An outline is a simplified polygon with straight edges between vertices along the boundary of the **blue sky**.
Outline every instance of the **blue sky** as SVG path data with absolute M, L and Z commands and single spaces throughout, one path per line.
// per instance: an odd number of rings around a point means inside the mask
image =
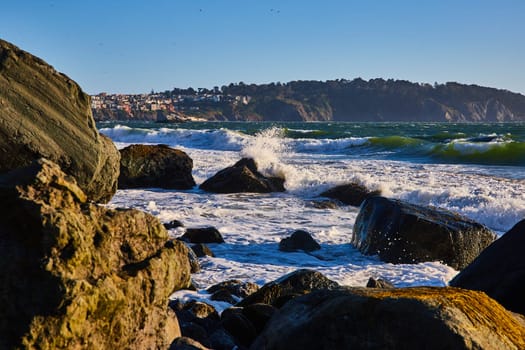
M 78 82 L 86 92 L 135 93 L 166 90 L 175 87 L 211 87 L 242 81 L 246 83 L 285 82 L 292 80 L 324 80 L 342 78 L 391 78 L 430 83 L 451 81 L 495 87 L 525 93 L 525 1 L 521 0 L 418 0 L 363 0 L 359 1 L 347 0 L 279 0 L 176 0 L 138 1 L 13 0 L 3 2 L 0 14 L 0 37 L 42 58 Z

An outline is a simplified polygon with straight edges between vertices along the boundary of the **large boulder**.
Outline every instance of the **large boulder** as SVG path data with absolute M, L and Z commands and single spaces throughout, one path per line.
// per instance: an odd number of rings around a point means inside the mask
M 190 270 L 185 246 L 182 242 L 168 240 L 168 234 L 158 219 L 146 213 L 132 209 L 113 210 L 87 202 L 85 194 L 76 184 L 73 178 L 64 174 L 57 165 L 42 158 L 31 165 L 0 176 L 0 242 L 0 348 L 71 349 L 85 348 L 98 349 L 142 349 L 165 348 L 181 333 L 175 315 L 168 312 L 168 299 L 174 290 L 187 287 L 190 283 Z
M 317 291 L 290 301 L 271 318 L 261 335 L 255 341 L 249 349 L 283 350 L 306 349 L 418 349 L 483 349 L 487 350 L 512 349 L 525 349 L 525 328 L 513 315 L 483 293 L 453 288 L 441 288 L 419 287 L 417 288 L 391 289 L 355 288 Z
M 0 42 L 0 174 L 17 168 L 27 166 L 34 160 L 44 157 L 56 162 L 64 172 L 75 177 L 78 185 L 91 201 L 105 202 L 110 200 L 116 190 L 119 173 L 119 153 L 111 141 L 98 133 L 90 108 L 90 99 L 73 80 L 55 70 L 42 60 L 1 39 Z
M 138 144 L 131 145 L 121 150 L 120 173 L 118 187 L 123 189 L 128 188 L 136 188 L 153 187 L 169 189 L 190 189 L 196 185 L 192 175 L 193 161 L 184 151 L 171 148 L 166 145 L 145 145 Z
M 326 289 L 334 289 L 339 287 L 338 283 L 329 279 L 321 273 L 313 270 L 305 269 L 300 269 L 283 276 L 274 281 L 268 283 L 255 292 L 249 295 L 236 305 L 243 307 L 257 303 L 261 303 L 280 306 L 279 305 L 295 297 L 315 290 Z
M 355 222 L 351 243 L 366 255 L 378 255 L 381 260 L 390 263 L 416 263 L 428 261 L 440 261 L 456 269 L 462 269 L 478 256 L 480 252 L 496 239 L 496 235 L 484 226 L 469 219 L 443 209 L 424 207 L 397 200 L 377 196 L 366 199 L 361 206 L 360 211 Z
M 381 191 L 377 190 L 369 190 L 364 186 L 360 184 L 356 183 L 350 183 L 348 184 L 340 185 L 329 189 L 321 194 L 321 196 L 336 199 L 340 201 L 345 204 L 359 207 L 364 200 L 372 196 L 376 196 L 381 194 Z
M 525 315 L 525 256 L 524 252 L 525 246 L 525 219 L 518 223 L 510 230 L 484 250 L 473 262 L 463 270 L 450 282 L 450 285 L 462 288 L 482 291 L 486 293 L 509 310 Z
M 200 188 L 208 192 L 221 193 L 228 193 L 251 192 L 259 193 L 280 192 L 285 191 L 283 178 L 275 177 L 267 177 L 260 173 L 254 160 L 250 158 L 243 158 L 232 166 L 224 169 L 220 171 L 200 185 Z

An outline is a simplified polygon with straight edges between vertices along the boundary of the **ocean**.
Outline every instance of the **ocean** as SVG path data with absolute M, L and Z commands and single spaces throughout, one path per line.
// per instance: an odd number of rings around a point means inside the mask
M 178 291 L 173 298 L 206 300 L 221 310 L 230 305 L 222 302 L 210 302 L 205 289 L 213 284 L 231 279 L 250 281 L 262 285 L 299 268 L 315 269 L 343 285 L 364 286 L 370 277 L 387 279 L 396 286 L 444 286 L 458 272 L 439 262 L 394 265 L 382 262 L 375 256 L 364 256 L 350 245 L 353 225 L 360 208 L 343 206 L 336 209 L 320 208 L 316 204 L 320 193 L 338 184 L 357 182 L 371 189 L 380 189 L 384 196 L 427 206 L 441 207 L 463 215 L 487 226 L 500 236 L 525 216 L 525 123 L 344 123 L 322 122 L 299 123 L 241 122 L 209 122 L 174 124 L 163 124 L 139 122 L 98 123 L 100 132 L 110 137 L 120 149 L 131 144 L 165 144 L 184 151 L 194 160 L 193 176 L 198 184 L 243 157 L 254 157 L 262 173 L 285 176 L 286 192 L 269 194 L 210 194 L 195 188 L 187 191 L 151 188 L 118 191 L 108 206 L 138 208 L 156 216 L 163 222 L 180 219 L 186 227 L 215 226 L 221 233 L 227 243 L 209 245 L 216 256 L 201 258 L 201 272 L 191 275 L 198 291 Z M 312 253 L 286 253 L 278 250 L 279 241 L 298 229 L 309 231 L 323 249 Z M 183 234 L 184 228 L 170 229 L 170 236 L 177 237 Z

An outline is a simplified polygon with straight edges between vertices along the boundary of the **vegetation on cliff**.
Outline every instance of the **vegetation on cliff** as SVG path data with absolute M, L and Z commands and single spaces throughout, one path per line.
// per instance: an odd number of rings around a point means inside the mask
M 505 90 L 451 82 L 444 84 L 423 84 L 400 80 L 372 79 L 368 81 L 359 78 L 352 80 L 341 79 L 326 81 L 294 81 L 286 83 L 254 84 L 237 83 L 211 89 L 176 89 L 155 94 L 173 102 L 164 110 L 149 113 L 152 120 L 159 114 L 169 113 L 169 108 L 186 115 L 211 120 L 317 121 L 409 121 L 466 122 L 487 121 L 496 122 L 525 120 L 525 96 Z M 130 115 L 102 109 L 95 109 L 95 115 L 98 120 L 108 119 L 130 119 Z M 146 119 L 143 111 L 131 112 L 135 119 Z

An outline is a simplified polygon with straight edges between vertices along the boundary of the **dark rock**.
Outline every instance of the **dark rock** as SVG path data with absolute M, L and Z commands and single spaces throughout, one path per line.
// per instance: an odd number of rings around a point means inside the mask
M 368 198 L 374 196 L 378 196 L 382 193 L 379 190 L 371 191 L 364 186 L 360 184 L 354 183 L 349 183 L 351 184 L 340 185 L 330 189 L 322 193 L 321 196 L 336 199 L 340 201 L 345 204 L 359 207 L 363 201 Z
M 525 349 L 525 328 L 515 319 L 513 315 L 483 293 L 453 288 L 439 288 L 419 287 L 392 289 L 354 288 L 317 291 L 294 299 L 285 305 L 268 323 L 265 329 L 252 344 L 251 349 L 285 349 L 289 350 L 302 349 L 451 349 Z
M 0 40 L 0 141 L 0 174 L 18 168 L 28 166 L 34 161 L 42 157 L 49 159 L 58 164 L 65 173 L 74 177 L 78 185 L 91 201 L 100 202 L 108 202 L 116 191 L 119 172 L 119 152 L 110 140 L 98 132 L 91 112 L 90 99 L 75 82 L 40 59 L 5 41 Z
M 214 293 L 217 291 L 224 289 L 228 291 L 233 295 L 240 298 L 245 298 L 255 292 L 259 289 L 258 285 L 250 282 L 245 282 L 238 280 L 229 280 L 217 284 L 210 287 L 206 290 L 210 293 Z
M 312 238 L 311 234 L 305 231 L 301 230 L 296 230 L 291 236 L 283 239 L 279 244 L 279 250 L 287 252 L 291 252 L 301 250 L 309 252 L 321 249 L 321 246 Z
M 288 295 L 301 294 L 305 294 L 314 290 L 325 289 L 333 289 L 339 287 L 338 283 L 329 279 L 319 272 L 306 269 L 299 269 L 280 278 L 274 281 L 267 283 L 256 292 L 250 295 L 237 304 L 237 306 L 245 306 L 257 303 L 272 304 L 278 299 Z
M 191 246 L 191 248 L 196 255 L 198 257 L 202 257 L 206 256 L 215 257 L 214 253 L 213 253 L 209 247 L 202 243 L 198 243 Z
M 381 279 L 376 279 L 372 277 L 370 277 L 366 285 L 367 288 L 374 288 L 387 289 L 394 288 L 394 285 L 388 281 Z
M 311 206 L 317 209 L 336 209 L 340 206 L 339 205 L 337 201 L 329 200 L 312 200 L 314 201 L 307 202 L 307 205 Z
M 212 345 L 211 348 L 218 350 L 230 350 L 238 348 L 238 346 L 235 341 L 232 335 L 229 334 L 224 328 L 220 327 L 213 331 L 210 335 L 210 340 Z
M 167 230 L 172 229 L 174 229 L 180 227 L 184 227 L 183 223 L 178 220 L 173 220 L 171 221 L 163 224 L 164 226 Z
M 247 318 L 254 326 L 258 335 L 264 328 L 273 315 L 277 312 L 277 308 L 271 305 L 259 303 L 255 303 L 257 304 L 252 304 L 247 306 L 242 309 L 242 312 Z
M 208 347 L 212 345 L 209 339 L 208 333 L 206 329 L 200 325 L 194 322 L 185 322 L 180 324 L 181 334 L 185 337 L 187 337 L 197 341 L 201 344 Z
M 226 302 L 233 305 L 237 303 L 238 301 L 228 290 L 224 289 L 220 289 L 216 291 L 210 296 L 211 301 L 212 300 L 217 301 L 221 301 Z
M 443 209 L 425 207 L 407 203 L 399 200 L 389 199 L 382 197 L 369 197 L 362 205 L 354 226 L 354 233 L 351 241 L 363 254 L 370 255 L 377 254 L 382 261 L 393 263 L 416 263 L 428 261 L 440 261 L 456 269 L 462 269 L 478 256 L 480 252 L 492 242 L 496 237 L 494 233 L 484 226 L 469 219 Z
M 206 227 L 204 228 L 188 228 L 184 234 L 179 238 L 182 240 L 191 243 L 224 243 L 224 239 L 220 233 L 216 228 L 212 227 Z
M 86 195 L 76 184 L 74 179 L 65 175 L 56 164 L 46 160 L 40 160 L 31 165 L 0 176 L 0 211 L 2 215 L 0 222 L 0 305 L 0 349 L 25 348 L 51 349 L 80 348 L 116 349 L 127 348 L 167 348 L 174 338 L 181 335 L 177 321 L 172 312 L 168 312 L 168 298 L 175 290 L 188 287 L 190 278 L 186 246 L 181 242 L 168 240 L 167 232 L 158 219 L 146 213 L 130 209 L 114 210 L 86 202 Z
M 188 258 L 190 266 L 190 270 L 192 274 L 200 272 L 201 270 L 200 264 L 197 256 L 192 249 L 188 249 Z
M 197 341 L 191 338 L 187 337 L 183 336 L 185 337 L 180 337 L 174 340 L 174 342 L 170 345 L 169 350 L 208 350 L 209 348 L 203 345 Z
M 219 315 L 213 306 L 203 302 L 194 301 L 190 301 L 184 305 L 183 309 L 189 311 L 197 318 L 202 319 L 209 318 L 219 320 Z
M 195 184 L 192 174 L 193 162 L 191 158 L 183 151 L 171 148 L 166 145 L 131 145 L 121 150 L 120 173 L 118 187 L 123 189 L 130 188 L 156 187 L 170 189 L 191 189 Z
M 253 341 L 257 335 L 256 330 L 254 326 L 250 321 L 243 313 L 241 308 L 234 307 L 224 310 L 221 316 L 221 323 L 225 330 L 229 333 L 235 338 L 236 342 L 240 344 L 245 346 L 249 346 Z
M 525 219 L 519 222 L 510 230 L 484 250 L 477 258 L 454 278 L 449 285 L 462 288 L 483 291 L 511 311 L 525 315 L 525 255 L 523 251 L 525 247 Z
M 258 193 L 281 192 L 285 191 L 283 178 L 275 177 L 267 177 L 258 172 L 254 159 L 243 158 L 231 167 L 223 169 L 200 185 L 200 188 L 208 192 L 221 193 L 255 192 Z

